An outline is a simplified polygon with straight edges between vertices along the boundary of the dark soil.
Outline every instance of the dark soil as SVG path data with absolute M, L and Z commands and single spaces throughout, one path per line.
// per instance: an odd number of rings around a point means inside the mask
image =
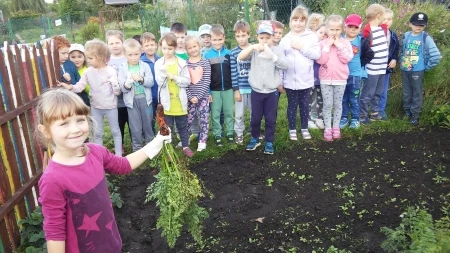
M 385 236 L 380 231 L 381 227 L 397 227 L 401 221 L 400 216 L 408 206 L 415 205 L 428 208 L 434 219 L 441 218 L 442 195 L 449 193 L 450 185 L 435 182 L 436 175 L 450 178 L 450 131 L 434 128 L 405 133 L 385 133 L 374 135 L 366 135 L 360 139 L 346 139 L 330 143 L 318 142 L 305 143 L 294 150 L 279 152 L 272 156 L 264 155 L 261 147 L 255 152 L 230 152 L 219 158 L 192 165 L 190 169 L 201 178 L 206 188 L 214 194 L 214 199 L 202 199 L 200 205 L 208 209 L 210 216 L 205 222 L 204 233 L 206 246 L 200 250 L 187 232 L 183 232 L 174 249 L 170 250 L 156 225 L 159 212 L 154 203 L 144 204 L 146 189 L 154 180 L 154 169 L 141 169 L 120 181 L 119 185 L 124 204 L 121 209 L 116 209 L 116 216 L 123 243 L 123 252 L 310 252 L 314 250 L 322 253 L 331 246 L 356 252 L 382 252 L 380 245 Z

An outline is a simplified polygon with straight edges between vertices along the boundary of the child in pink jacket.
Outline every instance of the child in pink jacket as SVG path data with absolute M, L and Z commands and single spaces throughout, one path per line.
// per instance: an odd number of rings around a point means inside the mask
M 343 29 L 343 17 L 338 15 L 330 15 L 326 21 L 326 30 L 328 38 L 320 42 L 321 56 L 316 62 L 320 64 L 319 75 L 320 84 L 323 98 L 323 116 L 325 125 L 324 138 L 325 141 L 331 141 L 334 139 L 339 139 L 341 135 L 339 125 L 342 112 L 342 101 L 347 81 L 349 75 L 349 71 L 347 63 L 353 58 L 352 47 L 350 42 L 340 37 Z M 331 124 L 331 114 L 333 110 L 333 124 Z

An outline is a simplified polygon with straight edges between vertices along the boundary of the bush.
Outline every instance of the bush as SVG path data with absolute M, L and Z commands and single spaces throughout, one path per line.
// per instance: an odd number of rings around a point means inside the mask
M 438 221 L 434 222 L 431 215 L 425 210 L 415 207 L 409 207 L 403 215 L 402 221 L 399 227 L 392 229 L 385 227 L 381 228 L 381 231 L 387 236 L 386 240 L 382 242 L 382 247 L 385 251 L 390 252 L 450 252 L 450 224 L 447 216 Z
M 100 18 L 98 17 L 94 17 L 92 16 L 88 18 L 88 23 L 100 24 Z
M 20 233 L 21 244 L 19 250 L 29 253 L 39 252 L 46 252 L 46 243 L 44 235 L 43 226 L 43 217 L 41 207 L 38 206 L 31 214 L 24 219 L 19 221 L 19 226 L 22 226 Z
M 434 125 L 440 126 L 445 128 L 449 128 L 450 130 L 450 105 L 447 104 L 433 109 L 431 114 L 433 115 L 431 119 L 431 123 Z
M 31 10 L 22 10 L 12 13 L 11 14 L 10 18 L 33 18 L 40 17 L 41 14 L 33 11 Z
M 98 23 L 94 23 L 90 22 L 89 23 L 81 28 L 79 32 L 81 36 L 83 41 L 86 41 L 91 40 L 95 38 L 100 38 L 102 34 L 101 31 L 100 25 Z

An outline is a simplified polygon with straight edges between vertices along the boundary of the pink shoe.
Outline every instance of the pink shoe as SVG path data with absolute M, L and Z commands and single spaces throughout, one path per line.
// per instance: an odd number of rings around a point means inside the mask
M 332 129 L 325 129 L 324 134 L 324 141 L 330 142 L 333 141 L 333 136 Z
M 185 147 L 184 149 L 183 147 L 183 154 L 187 156 L 187 157 L 191 157 L 195 154 L 194 153 L 189 147 Z
M 340 139 L 341 137 L 340 128 L 332 128 L 332 135 L 333 139 Z

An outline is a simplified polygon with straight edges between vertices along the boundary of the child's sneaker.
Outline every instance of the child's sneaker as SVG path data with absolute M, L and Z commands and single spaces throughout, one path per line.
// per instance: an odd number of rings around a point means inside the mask
M 411 117 L 409 121 L 412 125 L 417 126 L 419 123 L 418 118 L 414 117 Z
M 205 150 L 206 148 L 206 143 L 204 142 L 199 142 L 198 145 L 197 151 L 200 151 L 198 152 Z
M 249 143 L 246 148 L 247 151 L 254 151 L 259 145 L 260 147 L 260 141 L 258 139 L 252 138 L 251 139 Z
M 325 122 L 321 119 L 316 119 L 315 122 L 316 126 L 320 129 L 324 129 L 325 128 L 324 123 Z
M 222 137 L 220 136 L 215 136 L 215 137 L 214 141 L 216 145 L 220 147 L 223 146 L 222 139 Z
M 340 139 L 341 137 L 340 128 L 332 128 L 332 133 L 333 139 Z
M 375 113 L 370 115 L 370 120 L 378 121 L 383 119 L 382 118 L 380 114 L 379 113 Z
M 198 134 L 191 134 L 189 138 L 189 141 L 194 141 L 198 140 Z
M 304 140 L 308 140 L 311 139 L 311 135 L 308 130 L 309 129 L 302 129 L 301 131 L 302 137 Z
M 235 142 L 234 135 L 227 135 L 227 139 L 228 143 L 234 143 Z
M 195 154 L 194 153 L 189 147 L 185 147 L 184 149 L 183 147 L 183 154 L 187 156 L 187 157 L 191 157 Z
M 296 130 L 289 130 L 289 136 L 290 140 L 296 141 L 298 140 Z
M 360 117 L 360 124 L 365 125 L 369 125 L 371 123 L 368 117 L 366 116 L 362 117 Z
M 318 129 L 318 126 L 312 121 L 308 121 L 308 129 Z
M 348 118 L 342 117 L 344 118 L 341 118 L 339 127 L 341 128 L 341 129 L 346 127 L 348 124 L 349 123 Z
M 360 124 L 358 119 L 352 119 L 349 127 L 352 129 L 356 129 L 360 127 Z
M 235 139 L 235 143 L 239 145 L 243 145 L 243 138 L 245 138 L 241 135 L 237 135 Z
M 324 140 L 328 142 L 334 141 L 333 140 L 332 129 L 325 129 L 324 134 Z
M 266 142 L 265 146 L 264 153 L 267 154 L 271 155 L 274 154 L 274 147 L 272 142 Z

